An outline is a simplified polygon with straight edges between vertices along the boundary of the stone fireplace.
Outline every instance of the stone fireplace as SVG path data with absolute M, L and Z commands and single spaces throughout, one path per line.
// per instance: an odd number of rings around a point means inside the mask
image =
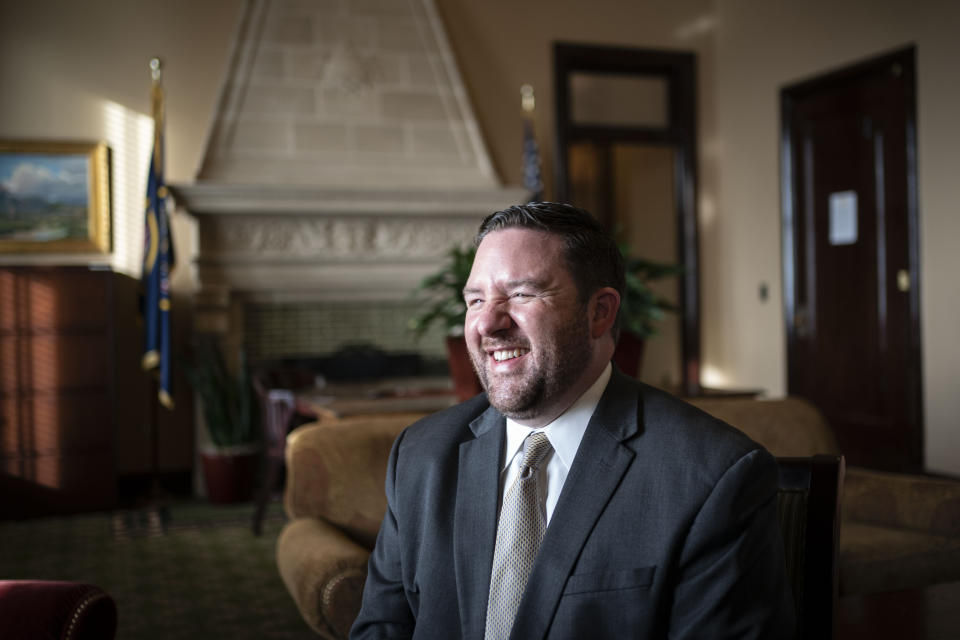
M 203 162 L 194 184 L 171 186 L 177 204 L 196 218 L 198 226 L 196 329 L 221 333 L 231 345 L 246 344 L 253 355 L 264 359 L 319 355 L 347 343 L 369 343 L 388 350 L 401 348 L 410 337 L 397 329 L 414 310 L 408 294 L 424 275 L 436 269 L 452 245 L 469 243 L 484 215 L 527 199 L 523 189 L 503 188 L 495 176 L 441 22 L 431 0 L 249 0 L 238 28 L 220 99 L 209 131 Z M 439 340 L 425 339 L 419 348 L 435 356 L 442 348 Z

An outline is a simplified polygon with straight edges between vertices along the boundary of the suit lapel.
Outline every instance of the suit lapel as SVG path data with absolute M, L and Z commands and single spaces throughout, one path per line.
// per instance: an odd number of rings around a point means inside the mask
M 529 640 L 543 638 L 548 630 L 568 577 L 589 535 L 634 457 L 634 453 L 620 443 L 638 432 L 638 390 L 632 380 L 615 371 L 586 430 L 547 530 L 518 611 L 510 638 Z
M 485 619 L 496 533 L 499 492 L 499 464 L 505 435 L 505 418 L 494 409 L 490 408 L 469 425 L 477 438 L 460 444 L 458 481 L 454 529 L 454 557 L 461 627 L 463 638 L 483 638 Z

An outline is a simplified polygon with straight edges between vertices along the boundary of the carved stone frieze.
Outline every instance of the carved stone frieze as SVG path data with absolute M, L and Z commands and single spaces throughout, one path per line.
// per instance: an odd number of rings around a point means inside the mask
M 250 256 L 257 260 L 274 260 L 280 257 L 292 259 L 301 258 L 313 261 L 348 261 L 380 262 L 398 260 L 430 260 L 443 256 L 452 245 L 470 243 L 477 228 L 478 220 L 467 219 L 351 217 L 347 218 L 291 216 L 243 216 L 220 216 L 203 220 L 200 226 L 201 254 L 206 260 L 216 256 L 239 255 Z

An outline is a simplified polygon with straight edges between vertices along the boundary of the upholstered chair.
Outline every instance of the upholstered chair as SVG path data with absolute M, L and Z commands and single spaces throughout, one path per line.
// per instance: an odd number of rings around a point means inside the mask
M 403 428 L 420 418 L 424 414 L 390 414 L 371 416 L 358 416 L 303 425 L 292 431 L 287 440 L 287 478 L 283 504 L 290 520 L 281 532 L 277 546 L 277 561 L 282 578 L 307 623 L 323 637 L 333 639 L 346 638 L 359 610 L 369 555 L 373 548 L 386 507 L 384 484 L 388 454 L 395 438 Z

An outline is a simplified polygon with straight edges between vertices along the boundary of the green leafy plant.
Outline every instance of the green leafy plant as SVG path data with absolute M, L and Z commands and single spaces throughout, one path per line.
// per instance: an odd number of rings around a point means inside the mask
M 183 364 L 188 380 L 200 399 L 208 433 L 213 444 L 219 448 L 251 444 L 257 441 L 256 406 L 244 351 L 240 350 L 238 371 L 235 376 L 227 366 L 217 338 L 211 335 L 201 334 L 195 339 L 191 356 L 184 359 Z
M 621 243 L 620 248 L 625 264 L 625 291 L 621 304 L 622 329 L 644 339 L 658 334 L 658 324 L 663 318 L 666 312 L 676 311 L 676 307 L 663 296 L 655 292 L 649 285 L 653 281 L 678 275 L 683 271 L 682 266 L 670 263 L 657 262 L 634 256 L 626 244 Z
M 447 260 L 438 271 L 425 277 L 413 291 L 413 296 L 422 306 L 422 311 L 408 320 L 408 326 L 419 338 L 432 326 L 439 323 L 447 334 L 455 334 L 462 332 L 466 309 L 463 299 L 463 291 L 470 273 L 476 252 L 475 246 L 453 246 L 447 253 Z

